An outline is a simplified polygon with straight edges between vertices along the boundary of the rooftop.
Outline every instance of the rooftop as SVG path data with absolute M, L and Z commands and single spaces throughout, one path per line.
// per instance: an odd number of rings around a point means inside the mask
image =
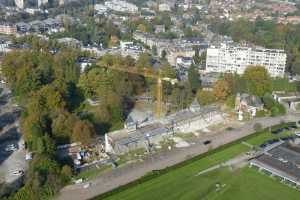
M 257 165 L 277 175 L 285 178 L 295 183 L 296 183 L 300 184 L 300 144 L 295 142 L 286 142 L 281 144 L 280 144 L 271 149 L 267 151 L 263 154 L 255 159 L 256 160 L 251 161 L 252 164 Z

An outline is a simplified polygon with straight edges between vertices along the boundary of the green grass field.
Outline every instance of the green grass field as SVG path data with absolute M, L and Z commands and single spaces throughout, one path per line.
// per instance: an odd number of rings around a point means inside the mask
M 235 199 L 240 200 L 281 200 L 285 199 L 289 200 L 300 199 L 300 192 L 281 183 L 265 175 L 261 174 L 254 169 L 247 167 L 234 171 L 230 171 L 226 168 L 221 169 L 199 176 L 194 176 L 199 172 L 212 166 L 230 159 L 240 154 L 249 150 L 249 147 L 242 144 L 235 144 L 225 149 L 195 161 L 182 167 L 172 170 L 167 173 L 120 192 L 117 192 L 110 196 L 104 199 L 109 200 L 154 200 L 158 199 L 169 200 L 179 199 L 182 200 L 197 200 L 201 199 L 230 200 Z M 245 141 L 254 145 L 258 145 L 269 139 L 274 137 L 270 133 L 266 132 Z M 225 184 L 225 186 L 216 191 L 216 183 Z

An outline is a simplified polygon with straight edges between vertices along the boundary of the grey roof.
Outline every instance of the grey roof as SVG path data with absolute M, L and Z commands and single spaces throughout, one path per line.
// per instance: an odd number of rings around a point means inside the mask
M 155 124 L 148 125 L 141 128 L 135 130 L 126 134 L 122 133 L 124 137 L 120 138 L 114 141 L 120 145 L 127 145 L 131 143 L 136 143 L 136 142 L 145 140 L 146 138 L 150 138 L 158 135 L 162 135 L 167 134 L 169 130 L 159 123 L 155 123 Z M 113 135 L 110 135 L 110 137 L 113 137 Z M 121 134 L 119 133 L 114 133 L 116 134 Z M 117 135 L 119 136 L 121 135 Z
M 260 98 L 254 95 L 251 95 L 244 93 L 241 96 L 241 101 L 245 101 L 246 102 L 248 106 L 257 107 L 261 107 L 263 104 Z
M 284 143 L 282 144 L 277 146 L 273 148 L 257 158 L 253 161 L 251 162 L 256 165 L 260 166 L 276 174 L 287 178 L 292 181 L 300 183 L 300 146 L 298 145 L 290 146 L 292 145 L 288 143 Z
M 191 110 L 187 109 L 174 113 L 176 114 L 171 115 L 166 118 L 169 124 L 174 123 L 178 123 L 183 122 L 188 120 L 192 120 L 200 116 L 202 117 L 210 113 L 215 112 L 219 109 L 215 106 L 207 106 L 202 108 L 196 112 L 192 112 Z

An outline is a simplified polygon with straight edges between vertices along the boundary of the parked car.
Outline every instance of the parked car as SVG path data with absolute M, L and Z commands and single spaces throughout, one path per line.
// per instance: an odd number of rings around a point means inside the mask
M 207 140 L 202 143 L 205 145 L 207 145 L 211 143 L 211 141 L 209 140 Z
M 22 170 L 16 170 L 12 172 L 12 175 L 18 176 L 22 176 L 24 173 L 24 171 Z
M 18 149 L 17 145 L 13 144 L 10 144 L 6 146 L 5 149 L 6 152 L 16 151 Z
M 26 160 L 32 160 L 32 156 L 33 156 L 32 152 L 28 152 L 27 154 L 26 152 L 25 159 Z
M 91 183 L 88 183 L 82 186 L 84 187 L 82 188 L 86 189 L 90 187 Z

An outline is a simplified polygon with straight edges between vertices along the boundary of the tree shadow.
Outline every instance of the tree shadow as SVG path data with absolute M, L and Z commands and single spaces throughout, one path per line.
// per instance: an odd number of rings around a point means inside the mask
M 6 131 L 4 134 L 0 135 L 0 165 L 14 152 L 12 151 L 6 151 L 5 149 L 8 144 L 13 144 L 20 148 L 18 145 L 18 141 L 20 140 L 21 136 L 20 132 L 19 134 L 16 127 L 13 127 Z

